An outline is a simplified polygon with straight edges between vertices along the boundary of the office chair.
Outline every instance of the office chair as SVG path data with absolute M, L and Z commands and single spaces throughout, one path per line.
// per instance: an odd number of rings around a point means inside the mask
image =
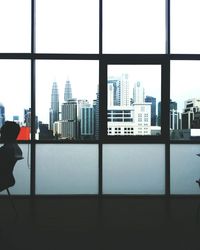
M 18 156 L 20 157 L 14 159 L 10 159 L 5 163 L 4 163 L 6 166 L 6 170 L 8 171 L 4 171 L 4 172 L 0 177 L 0 192 L 4 191 L 5 190 L 7 191 L 8 197 L 11 203 L 11 205 L 15 213 L 16 217 L 18 216 L 17 210 L 15 206 L 14 201 L 11 194 L 9 190 L 9 188 L 15 185 L 15 179 L 13 174 L 14 168 L 18 160 L 21 160 L 25 158 L 21 156 Z

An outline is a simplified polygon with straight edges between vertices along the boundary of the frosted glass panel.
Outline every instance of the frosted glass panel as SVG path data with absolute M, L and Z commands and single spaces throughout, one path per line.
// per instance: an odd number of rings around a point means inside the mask
M 13 194 L 26 195 L 30 194 L 30 151 L 31 149 L 29 144 L 19 144 L 19 146 L 21 149 L 22 150 L 24 159 L 17 162 L 14 168 L 14 174 L 15 180 L 16 182 L 14 186 L 10 188 L 9 189 L 12 195 Z M 6 190 L 0 193 L 1 194 L 7 194 Z M 2 145 L 2 144 L 0 145 L 1 147 Z
M 150 144 L 146 145 L 142 144 L 134 145 L 126 145 L 122 144 L 116 145 L 103 145 L 103 193 L 106 194 L 165 194 L 165 145 L 152 145 Z
M 179 144 L 175 145 L 171 145 L 170 151 L 171 163 L 171 171 L 170 169 L 171 177 L 171 193 L 174 194 L 200 194 L 200 190 L 197 183 L 196 182 L 200 177 L 200 158 L 196 154 L 200 153 L 200 146 L 198 145 L 182 145 Z
M 36 193 L 39 194 L 98 194 L 98 145 L 81 144 L 77 145 L 62 145 L 58 144 L 50 145 L 45 144 L 41 145 L 36 145 Z
M 199 54 L 200 52 L 200 34 L 199 29 L 200 17 L 199 13 L 200 5 L 200 1 L 198 0 L 175 0 L 171 1 L 171 52 L 174 53 L 195 53 Z

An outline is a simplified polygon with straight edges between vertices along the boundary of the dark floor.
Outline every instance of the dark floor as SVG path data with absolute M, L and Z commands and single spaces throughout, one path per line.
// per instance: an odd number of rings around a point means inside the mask
M 200 250 L 200 198 L 172 198 L 168 200 L 164 198 L 107 197 L 100 199 L 93 197 L 74 197 L 70 198 L 56 197 L 43 198 L 39 197 L 32 200 L 28 198 L 15 197 L 15 204 L 18 211 L 17 219 L 7 197 L 0 197 L 0 249 L 5 250 L 20 249 L 18 250 L 57 249 L 116 249 L 169 249 L 182 249 L 191 250 L 195 249 Z

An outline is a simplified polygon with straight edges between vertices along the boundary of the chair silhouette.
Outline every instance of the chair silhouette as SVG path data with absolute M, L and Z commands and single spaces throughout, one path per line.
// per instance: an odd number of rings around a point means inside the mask
M 10 192 L 9 188 L 15 185 L 15 179 L 13 174 L 14 168 L 18 160 L 20 160 L 25 159 L 21 156 L 17 157 L 19 158 L 11 159 L 7 159 L 4 163 L 6 170 L 0 177 L 0 192 L 6 190 L 12 207 L 15 212 L 15 215 L 18 216 L 17 210 L 15 206 L 14 201 Z
M 4 144 L 0 149 L 0 192 L 4 190 L 6 190 L 8 194 L 8 196 L 15 211 L 15 212 L 17 216 L 17 211 L 10 193 L 9 188 L 15 185 L 15 179 L 13 173 L 14 168 L 17 161 L 23 159 L 21 150 L 17 143 L 17 136 L 19 135 L 20 129 L 20 125 L 12 121 L 6 121 L 0 130 L 1 134 L 1 139 Z

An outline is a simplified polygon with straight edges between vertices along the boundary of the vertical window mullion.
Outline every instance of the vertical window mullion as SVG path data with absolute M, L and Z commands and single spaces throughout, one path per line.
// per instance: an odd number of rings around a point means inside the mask
M 103 29 L 102 25 L 103 21 L 102 22 L 103 17 L 103 13 L 102 8 L 103 4 L 103 0 L 99 0 L 99 88 L 98 89 L 99 93 L 99 111 L 103 110 L 102 109 L 101 104 L 101 97 L 104 96 L 105 93 L 101 93 L 102 87 L 101 89 L 102 79 L 101 73 L 102 63 L 102 55 L 103 33 Z M 101 196 L 103 192 L 103 164 L 102 143 L 102 139 L 101 141 L 102 135 L 102 125 L 101 127 L 102 121 L 102 112 L 99 112 L 99 148 L 98 146 L 99 159 L 98 166 L 99 164 L 98 181 L 98 185 L 99 189 L 98 191 L 98 195 Z
M 166 54 L 170 54 L 170 0 L 166 0 Z
M 30 179 L 31 177 L 30 186 L 30 190 L 31 196 L 34 196 L 35 194 L 35 61 L 34 57 L 35 49 L 35 0 L 31 0 L 31 174 Z
M 170 195 L 170 124 L 169 119 L 170 113 L 169 108 L 170 110 L 170 59 L 166 58 L 165 63 L 162 74 L 162 100 L 161 117 L 162 133 L 165 143 L 165 195 L 168 196 Z

